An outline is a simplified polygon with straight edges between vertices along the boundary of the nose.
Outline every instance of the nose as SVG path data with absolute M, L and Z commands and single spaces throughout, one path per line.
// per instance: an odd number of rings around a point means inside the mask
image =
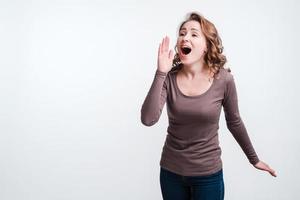
M 189 39 L 189 34 L 185 34 L 183 37 L 183 41 L 188 41 Z

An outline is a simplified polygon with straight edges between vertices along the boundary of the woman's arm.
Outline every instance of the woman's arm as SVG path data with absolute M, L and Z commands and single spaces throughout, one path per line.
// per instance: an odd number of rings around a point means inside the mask
M 147 126 L 151 126 L 155 124 L 159 119 L 164 105 L 167 97 L 167 89 L 168 79 L 167 74 L 171 69 L 174 56 L 173 50 L 169 50 L 169 44 L 170 40 L 168 36 L 166 36 L 159 45 L 158 52 L 158 57 L 157 61 L 158 67 L 155 73 L 155 76 L 150 89 L 146 97 L 142 106 L 141 113 L 141 122 Z
M 269 172 L 272 176 L 277 177 L 275 171 L 267 164 L 259 159 L 253 147 L 249 137 L 247 131 L 241 118 L 239 113 L 237 93 L 233 75 L 229 73 L 226 80 L 226 85 L 225 94 L 223 102 L 223 105 L 226 122 L 228 128 L 245 153 L 250 163 L 257 169 Z
M 167 97 L 167 73 L 156 70 L 153 82 L 147 95 L 143 103 L 141 110 L 141 121 L 144 125 L 149 126 L 151 126 L 155 124 L 159 119 Z
M 226 85 L 225 94 L 223 102 L 223 107 L 226 121 L 227 127 L 230 131 L 235 139 L 238 143 L 246 155 L 250 163 L 254 165 L 258 163 L 259 159 L 255 151 L 251 142 L 244 124 L 241 118 L 239 113 L 238 102 L 238 98 L 234 79 L 233 75 L 230 73 L 228 73 L 226 79 Z

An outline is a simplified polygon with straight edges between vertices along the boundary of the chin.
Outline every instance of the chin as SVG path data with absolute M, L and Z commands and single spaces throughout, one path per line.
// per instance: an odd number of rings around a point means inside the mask
M 182 64 L 187 65 L 193 65 L 193 64 L 202 62 L 204 61 L 200 58 L 193 58 L 195 59 L 189 58 L 182 58 L 184 59 L 180 58 Z
M 195 63 L 195 62 L 191 60 L 185 59 L 186 60 L 181 60 L 181 63 L 185 65 L 190 65 L 194 63 Z

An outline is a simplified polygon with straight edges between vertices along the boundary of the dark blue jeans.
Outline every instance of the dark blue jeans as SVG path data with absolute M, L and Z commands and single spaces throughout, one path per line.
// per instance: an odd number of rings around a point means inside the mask
M 164 168 L 160 167 L 160 184 L 162 195 L 164 200 L 224 200 L 224 190 L 223 171 L 222 169 L 215 173 L 210 175 L 202 176 L 183 176 L 172 172 Z

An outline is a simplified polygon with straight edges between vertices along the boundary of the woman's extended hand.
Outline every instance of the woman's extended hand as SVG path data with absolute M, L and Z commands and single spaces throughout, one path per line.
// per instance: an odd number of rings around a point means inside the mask
M 167 35 L 165 38 L 164 36 L 162 43 L 159 44 L 158 55 L 158 70 L 162 72 L 168 73 L 171 70 L 174 56 L 174 54 L 173 50 L 169 50 L 169 38 Z
M 274 170 L 273 169 L 269 167 L 270 166 L 262 161 L 259 161 L 258 163 L 254 165 L 254 167 L 261 170 L 268 171 L 272 176 L 277 177 L 277 175 L 276 175 Z

